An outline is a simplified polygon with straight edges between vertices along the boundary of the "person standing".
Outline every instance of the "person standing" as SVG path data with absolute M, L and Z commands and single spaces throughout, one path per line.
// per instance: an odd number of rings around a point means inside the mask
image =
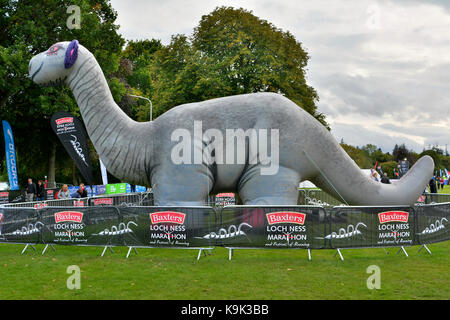
M 35 183 L 34 184 L 31 178 L 29 178 L 28 181 L 27 187 L 25 193 L 26 197 L 26 201 L 28 202 L 32 202 L 34 199 L 35 194 L 37 194 L 37 189 Z
M 44 201 L 45 199 L 45 188 L 42 180 L 39 180 L 38 183 L 37 187 L 36 200 L 39 201 Z
M 430 193 L 437 193 L 436 180 L 434 176 L 433 177 L 429 182 L 430 189 Z

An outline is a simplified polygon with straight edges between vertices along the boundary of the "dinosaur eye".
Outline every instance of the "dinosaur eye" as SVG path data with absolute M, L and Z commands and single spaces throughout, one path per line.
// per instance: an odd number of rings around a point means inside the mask
M 51 46 L 47 52 L 47 55 L 53 55 L 57 54 L 57 53 L 60 48 L 59 46 L 52 46 L 52 48 Z

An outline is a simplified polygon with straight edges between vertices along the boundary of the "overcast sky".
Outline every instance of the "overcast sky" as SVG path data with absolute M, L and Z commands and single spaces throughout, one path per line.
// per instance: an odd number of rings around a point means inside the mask
M 112 5 L 118 13 L 119 32 L 128 40 L 159 38 L 165 44 L 169 43 L 171 35 L 180 33 L 190 35 L 202 16 L 208 14 L 218 6 L 229 6 L 251 10 L 256 16 L 269 21 L 279 28 L 290 32 L 300 41 L 311 57 L 308 65 L 307 82 L 318 91 L 320 99 L 318 106 L 320 112 L 324 113 L 332 129 L 332 134 L 340 141 L 342 137 L 345 143 L 361 146 L 370 143 L 381 147 L 384 152 L 391 152 L 395 144 L 405 143 L 407 147 L 419 152 L 430 145 L 450 146 L 450 0 L 278 0 L 246 0 L 242 1 L 224 0 L 111 0 Z

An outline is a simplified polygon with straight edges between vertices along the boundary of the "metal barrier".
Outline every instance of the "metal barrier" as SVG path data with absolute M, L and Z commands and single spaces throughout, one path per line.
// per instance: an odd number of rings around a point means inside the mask
M 251 248 L 301 248 L 320 249 L 324 248 L 324 241 L 319 239 L 319 236 L 323 235 L 326 229 L 325 222 L 326 211 L 323 207 L 301 206 L 226 206 L 221 211 L 220 218 L 220 222 L 213 234 L 216 239 L 216 245 L 232 248 L 242 247 Z
M 299 189 L 299 204 L 304 205 L 311 205 L 329 207 L 338 206 L 344 204 L 342 202 L 336 199 L 324 191 L 320 189 Z
M 450 194 L 432 193 L 424 193 L 423 196 L 423 201 L 420 202 L 427 204 L 438 203 L 445 203 L 450 202 Z
M 332 208 L 329 212 L 329 224 L 330 230 L 324 238 L 329 242 L 327 247 L 335 249 L 342 248 L 373 247 L 408 246 L 413 244 L 415 239 L 414 233 L 416 222 L 414 208 L 409 206 L 382 206 L 378 207 L 370 206 L 343 206 Z
M 416 231 L 415 229 L 416 241 L 419 244 L 425 244 L 444 241 L 449 239 L 449 228 L 448 228 L 450 221 L 450 202 L 446 203 L 426 205 L 415 205 L 416 215 Z
M 10 203 L 1 205 L 0 207 L 11 208 L 32 208 L 39 209 L 47 207 L 83 207 L 88 206 L 88 198 L 69 198 L 71 199 L 66 199 L 48 200 L 44 201 L 26 202 Z
M 312 249 L 336 249 L 342 259 L 341 249 L 349 248 L 400 247 L 406 255 L 405 246 L 420 245 L 430 252 L 425 244 L 450 240 L 450 202 L 439 204 L 421 204 L 413 206 L 342 206 L 330 208 L 318 206 L 226 206 L 217 211 L 212 207 L 170 207 L 110 205 L 104 206 L 67 207 L 47 206 L 38 208 L 22 207 L 0 207 L 0 242 L 9 243 L 24 243 L 30 245 L 42 243 L 50 246 L 54 244 L 92 246 L 105 246 L 102 256 L 107 249 L 116 246 L 129 246 L 128 256 L 133 248 L 179 248 L 200 250 L 198 259 L 202 251 L 221 246 L 228 248 L 230 260 L 234 249 L 263 248 L 308 249 L 309 257 Z
M 21 243 L 27 245 L 22 252 L 24 252 L 28 246 L 38 244 L 46 244 L 44 251 L 50 246 L 54 249 L 52 245 L 104 246 L 103 255 L 108 247 L 125 246 L 129 247 L 127 258 L 133 248 L 137 254 L 136 248 L 156 248 L 189 249 L 199 250 L 198 260 L 202 251 L 215 249 L 210 244 L 215 240 L 208 235 L 217 221 L 215 209 L 208 207 L 161 207 L 115 206 L 95 207 L 91 206 L 74 208 L 60 207 L 25 208 L 19 207 L 0 207 L 0 243 Z
M 107 195 L 97 196 L 89 198 L 89 206 L 153 206 L 153 192 L 143 192 L 141 193 L 135 193 L 112 195 Z

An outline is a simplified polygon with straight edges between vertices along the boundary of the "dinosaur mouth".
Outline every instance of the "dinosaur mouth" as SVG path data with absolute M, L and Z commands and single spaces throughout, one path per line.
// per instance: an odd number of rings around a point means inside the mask
M 34 81 L 34 78 L 36 75 L 41 69 L 43 65 L 43 61 L 42 61 L 39 67 L 33 74 L 31 77 L 31 80 Z
M 50 81 L 43 84 L 41 85 L 45 87 L 57 86 L 62 84 L 67 78 L 67 75 L 65 78 L 61 77 L 55 80 L 50 80 Z

